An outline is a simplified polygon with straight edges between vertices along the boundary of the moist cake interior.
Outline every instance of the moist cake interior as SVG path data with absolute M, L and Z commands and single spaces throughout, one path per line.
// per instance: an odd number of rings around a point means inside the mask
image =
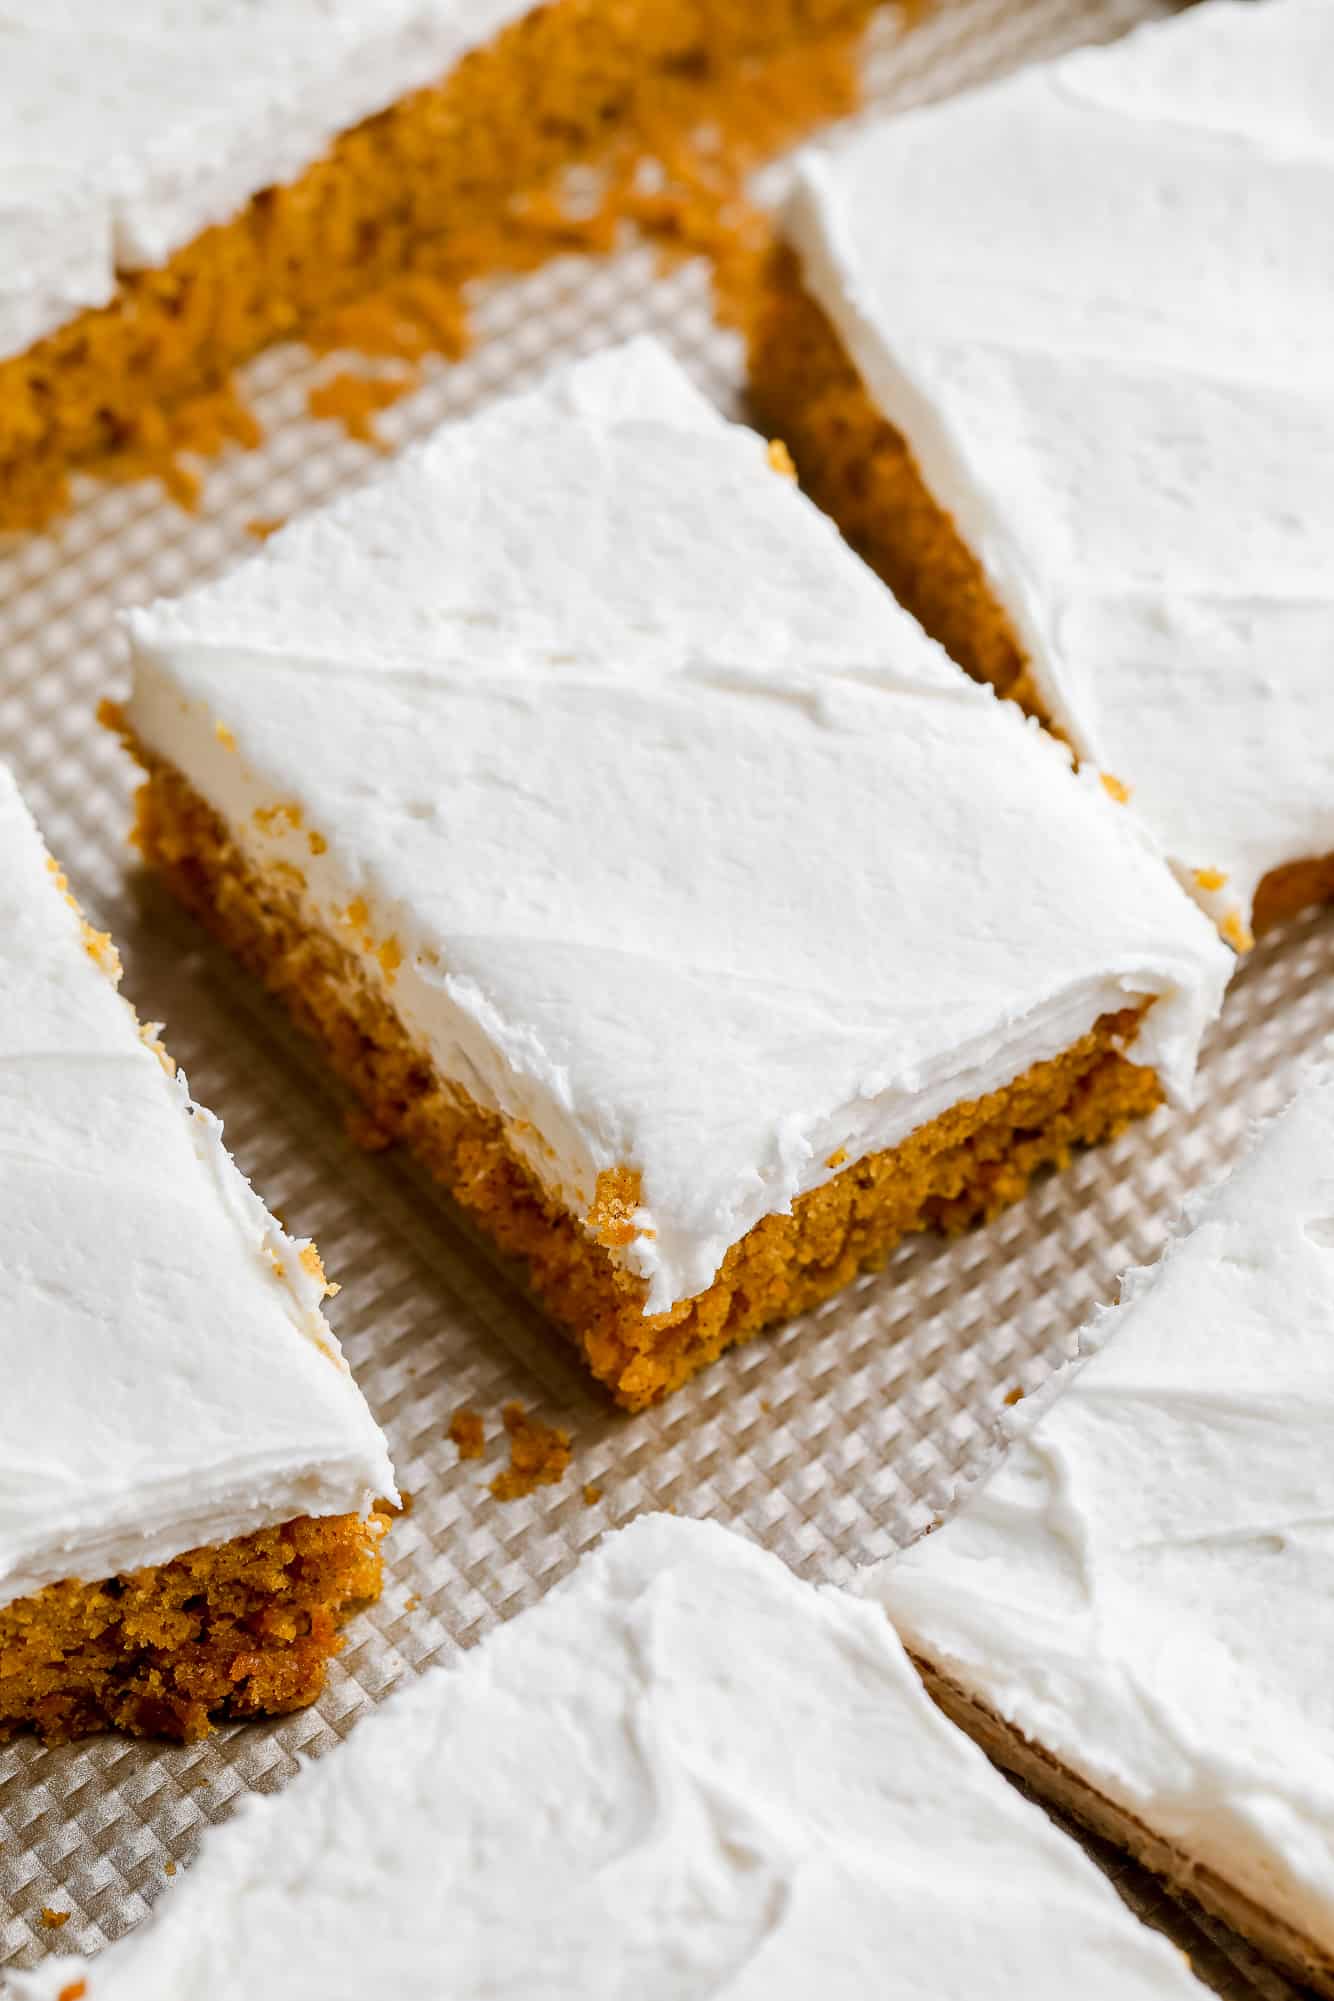
M 219 1545 L 195 1549 L 157 1566 L 94 1582 L 61 1581 L 0 1608 L 0 1739 L 27 1728 L 55 1744 L 110 1726 L 133 1734 L 195 1740 L 217 1721 L 283 1713 L 312 1703 L 322 1688 L 328 1661 L 339 1649 L 338 1624 L 355 1605 L 379 1595 L 381 1572 L 379 1544 L 387 1519 L 375 1512 L 364 1522 L 358 1515 L 297 1519 Z

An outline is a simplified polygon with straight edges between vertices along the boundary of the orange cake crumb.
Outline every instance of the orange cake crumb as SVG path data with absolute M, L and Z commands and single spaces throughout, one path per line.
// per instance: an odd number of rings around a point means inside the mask
M 1003 1400 L 1006 1406 L 1013 1407 L 1024 1399 L 1025 1392 L 1022 1386 L 1015 1386 L 1008 1391 Z
M 1067 1161 L 1073 1147 L 1107 1139 L 1161 1101 L 1155 1073 L 1124 1057 L 1141 1012 L 1132 1006 L 1105 1017 L 1060 1057 L 1036 1065 L 1004 1089 L 953 1107 L 895 1147 L 850 1163 L 783 1213 L 766 1216 L 730 1248 L 710 1288 L 660 1314 L 644 1314 L 645 1285 L 611 1254 L 636 1232 L 637 1179 L 625 1169 L 601 1176 L 590 1218 L 575 1218 L 546 1193 L 511 1144 L 501 1120 L 477 1105 L 455 1081 L 436 1074 L 427 1051 L 415 1044 L 383 991 L 370 989 L 346 944 L 312 923 L 284 878 L 252 867 L 215 814 L 176 770 L 132 743 L 149 775 L 138 796 L 136 843 L 173 891 L 281 999 L 298 1025 L 321 1043 L 332 1066 L 361 1099 L 365 1124 L 379 1145 L 403 1141 L 523 1274 L 553 1320 L 577 1343 L 589 1368 L 623 1406 L 636 1410 L 667 1394 L 728 1347 L 839 1292 L 860 1270 L 879 1267 L 905 1232 L 962 1229 L 1018 1198 L 1040 1166 Z
M 292 801 L 256 807 L 253 814 L 254 822 L 263 830 L 270 831 L 277 827 L 286 826 L 295 830 L 300 828 L 303 816 L 300 805 Z
M 41 1911 L 41 1921 L 44 1927 L 51 1929 L 58 1929 L 63 1927 L 69 1920 L 71 1914 L 67 1911 L 62 1911 L 49 1907 L 44 1906 Z
M 286 525 L 284 517 L 274 517 L 256 516 L 249 519 L 245 525 L 246 533 L 256 540 L 265 541 Z
M 1119 804 L 1128 804 L 1132 796 L 1130 787 L 1112 773 L 1104 771 L 1099 774 L 1102 785 L 1109 796 Z
M 341 1289 L 338 1283 L 328 1280 L 319 1251 L 313 1242 L 308 1242 L 299 1254 L 299 1262 L 310 1277 L 321 1285 L 324 1297 L 329 1298 L 336 1296 Z
M 79 1978 L 67 1984 L 60 1989 L 56 2001 L 83 2001 L 87 1994 L 87 1988 L 85 1980 Z
M 1222 936 L 1238 953 L 1243 954 L 1249 951 L 1255 943 L 1254 934 L 1237 908 L 1230 909 L 1219 927 Z
M 1217 892 L 1226 886 L 1228 878 L 1225 872 L 1215 868 L 1197 868 L 1193 873 L 1194 882 L 1199 889 L 1207 893 Z
M 597 1504 L 603 1497 L 603 1488 L 595 1483 L 587 1483 L 582 1490 L 583 1505 L 590 1507 Z
M 382 447 L 384 442 L 374 425 L 375 415 L 391 406 L 419 385 L 415 375 L 394 379 L 364 377 L 350 371 L 342 371 L 310 389 L 307 400 L 308 414 L 317 419 L 331 419 L 341 423 L 349 436 L 361 442 Z
M 594 1199 L 586 1219 L 589 1230 L 599 1243 L 608 1248 L 624 1247 L 634 1241 L 639 1231 L 634 1217 L 640 1206 L 641 1194 L 639 1176 L 623 1168 L 599 1173 Z
M 484 1425 L 480 1414 L 464 1406 L 455 1412 L 448 1427 L 448 1436 L 457 1449 L 460 1460 L 474 1460 L 482 1457 L 484 1450 Z
M 503 1407 L 502 1418 L 509 1440 L 510 1464 L 490 1484 L 490 1491 L 497 1500 L 507 1501 L 528 1496 L 539 1486 L 558 1484 L 568 1469 L 571 1458 L 570 1435 L 565 1430 L 547 1425 L 526 1412 L 521 1404 L 512 1401 Z
M 0 362 L 0 528 L 33 528 L 67 504 L 69 468 L 89 464 L 116 478 L 156 474 L 185 506 L 195 503 L 199 479 L 176 455 L 213 450 L 258 428 L 227 383 L 238 364 L 272 341 L 308 336 L 321 351 L 347 346 L 378 354 L 460 353 L 468 336 L 460 286 L 476 274 L 528 268 L 566 248 L 610 250 L 622 218 L 653 233 L 674 255 L 713 250 L 748 267 L 756 244 L 752 225 L 740 226 L 739 170 L 856 101 L 855 42 L 876 0 L 769 0 L 763 8 L 733 0 L 550 0 L 465 57 L 446 77 L 348 131 L 294 181 L 262 190 L 231 220 L 205 231 L 158 268 L 122 274 L 111 305 L 83 313 L 21 354 Z M 611 192 L 594 219 L 569 215 L 557 191 L 573 163 L 605 165 Z

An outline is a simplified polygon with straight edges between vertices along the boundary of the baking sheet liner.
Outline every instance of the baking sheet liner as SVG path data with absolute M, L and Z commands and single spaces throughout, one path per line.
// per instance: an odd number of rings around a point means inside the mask
M 1262 946 L 1240 971 L 1206 1055 L 1198 1110 L 1163 1113 L 1038 1187 L 991 1226 L 952 1243 L 922 1240 L 811 1316 L 722 1359 L 660 1410 L 631 1418 L 607 1410 L 562 1348 L 407 1162 L 359 1153 L 343 1134 L 340 1101 L 317 1060 L 257 992 L 126 859 L 130 767 L 92 712 L 124 674 L 111 611 L 211 575 L 254 547 L 245 524 L 317 504 L 365 477 L 377 456 L 304 412 L 317 364 L 301 352 L 272 351 L 247 371 L 246 387 L 269 433 L 265 448 L 212 466 L 198 516 L 172 509 L 155 486 L 91 487 L 55 533 L 0 550 L 0 745 L 91 916 L 116 934 L 126 965 L 125 989 L 147 1019 L 160 1020 L 197 1096 L 220 1113 L 240 1163 L 293 1230 L 314 1235 L 342 1289 L 330 1313 L 389 1443 L 413 1508 L 390 1535 L 383 1600 L 355 1623 L 319 1706 L 277 1724 L 227 1728 L 202 1745 L 163 1748 L 108 1737 L 50 1752 L 27 1740 L 0 1750 L 0 1965 L 28 1966 L 50 1948 L 93 1950 L 134 1926 L 239 1793 L 286 1783 L 301 1753 L 321 1753 L 394 1684 L 537 1599 L 607 1529 L 650 1507 L 721 1518 L 771 1548 L 806 1578 L 837 1580 L 915 1536 L 986 1462 L 1001 1398 L 1040 1381 L 1127 1266 L 1153 1260 L 1183 1203 L 1235 1159 L 1251 1122 L 1285 1101 L 1303 1060 L 1334 1027 L 1334 910 L 1308 915 Z M 478 293 L 476 350 L 460 365 L 428 367 L 422 389 L 380 417 L 381 433 L 398 445 L 577 354 L 646 328 L 663 336 L 707 391 L 737 408 L 740 345 L 712 324 L 707 274 L 696 264 L 662 274 L 651 251 L 634 246 L 610 263 L 570 259 Z M 870 103 L 915 103 L 1165 10 L 1148 0 L 946 0 L 908 36 L 883 21 L 867 48 Z M 1097 1849 L 1132 1905 L 1169 1930 L 1220 1994 L 1273 1999 L 1297 1993 L 1221 1927 L 1185 1916 L 1147 1877 Z M 487 1489 L 504 1459 L 499 1410 L 511 1398 L 572 1431 L 575 1461 L 561 1485 L 503 1505 Z M 466 1404 L 487 1420 L 487 1458 L 461 1464 L 445 1433 L 453 1410 Z M 60 1931 L 43 1926 L 42 1907 L 70 1914 Z

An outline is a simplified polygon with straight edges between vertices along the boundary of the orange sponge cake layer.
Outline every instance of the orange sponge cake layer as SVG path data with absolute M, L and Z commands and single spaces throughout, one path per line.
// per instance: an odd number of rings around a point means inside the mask
M 164 407 L 223 381 L 233 368 L 268 342 L 299 334 L 331 310 L 417 267 L 454 279 L 532 259 L 535 237 L 525 226 L 523 196 L 540 193 L 574 162 L 615 157 L 625 167 L 668 146 L 685 155 L 700 125 L 765 132 L 780 81 L 788 129 L 846 109 L 852 90 L 851 48 L 874 0 L 784 0 L 758 8 L 728 0 L 554 0 L 525 14 L 430 88 L 416 91 L 347 132 L 292 180 L 265 189 L 153 267 L 121 270 L 111 303 L 83 311 L 0 364 L 0 529 L 33 527 L 63 503 L 69 467 L 110 452 L 162 444 Z
M 279 533 L 253 562 L 189 597 L 132 616 L 133 683 L 122 721 L 150 780 L 139 800 L 143 852 L 320 1040 L 387 1134 L 407 1139 L 496 1241 L 523 1261 L 533 1288 L 623 1403 L 648 1403 L 728 1345 L 831 1294 L 913 1228 L 962 1225 L 1021 1193 L 1030 1173 L 1185 1087 L 1228 955 L 1102 789 L 1073 779 L 1064 753 L 949 664 L 784 474 L 784 456 L 721 417 L 652 342 L 598 356 L 427 441 L 361 494 Z
M 352 1607 L 379 1596 L 381 1567 L 378 1545 L 384 1517 L 301 1518 L 217 1546 L 193 1549 L 163 1564 L 85 1584 L 70 1579 L 0 1607 L 0 1738 L 27 1728 L 54 1744 L 109 1726 L 134 1734 L 190 1739 L 204 1735 L 213 1722 L 284 1713 L 315 1701 L 323 1685 L 327 1662 L 339 1649 L 338 1627 Z

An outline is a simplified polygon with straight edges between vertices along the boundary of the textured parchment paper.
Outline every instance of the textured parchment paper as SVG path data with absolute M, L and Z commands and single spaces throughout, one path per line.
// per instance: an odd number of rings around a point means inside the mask
M 259 995 L 126 860 L 130 770 L 92 711 L 124 673 L 113 608 L 186 587 L 253 549 L 245 523 L 310 507 L 364 477 L 375 455 L 304 414 L 313 365 L 304 354 L 273 352 L 246 377 L 270 442 L 213 467 L 197 517 L 167 506 L 154 486 L 92 489 L 55 534 L 0 548 L 0 743 L 92 917 L 115 932 L 126 962 L 126 989 L 147 1019 L 161 1020 L 198 1096 L 222 1115 L 239 1161 L 293 1230 L 314 1235 L 343 1290 L 331 1310 L 351 1362 L 386 1432 L 413 1511 L 392 1532 L 383 1600 L 358 1621 L 319 1707 L 275 1725 L 227 1729 L 201 1746 L 166 1748 L 107 1738 L 51 1752 L 25 1741 L 0 1750 L 0 1964 L 28 1965 L 50 1947 L 93 1949 L 133 1927 L 240 1791 L 283 1785 L 301 1753 L 321 1753 L 395 1683 L 533 1601 L 606 1529 L 651 1506 L 717 1517 L 769 1546 L 807 1578 L 836 1580 L 915 1535 L 984 1464 L 1002 1396 L 1040 1381 L 1126 1266 L 1154 1259 L 1187 1194 L 1214 1179 L 1242 1146 L 1249 1122 L 1283 1102 L 1302 1059 L 1334 1026 L 1334 910 L 1304 918 L 1259 950 L 1239 974 L 1207 1053 L 1200 1110 L 1165 1113 L 1035 1190 L 991 1227 L 952 1244 L 924 1240 L 814 1315 L 723 1359 L 658 1412 L 626 1419 L 600 1404 L 563 1351 L 407 1164 L 359 1154 L 343 1135 L 340 1105 L 318 1062 Z M 395 444 L 536 377 L 548 363 L 646 328 L 663 335 L 708 391 L 736 408 L 740 353 L 712 324 L 706 275 L 695 266 L 659 276 L 651 252 L 633 248 L 609 264 L 570 260 L 480 294 L 476 351 L 380 419 Z M 1078 41 L 1105 38 L 1162 9 L 1151 0 L 946 0 L 908 37 L 883 23 L 867 51 L 872 103 L 901 105 L 942 94 Z M 1139 1874 L 1104 1856 L 1128 1900 L 1178 1937 L 1205 1978 L 1229 1996 L 1290 1997 L 1294 1991 L 1216 1925 L 1192 1922 Z M 573 1432 L 575 1460 L 562 1484 L 503 1506 L 487 1490 L 502 1461 L 499 1412 L 512 1398 Z M 445 1429 L 460 1404 L 485 1415 L 490 1443 L 485 1461 L 460 1464 Z M 42 1926 L 43 1906 L 71 1913 L 58 1933 Z

